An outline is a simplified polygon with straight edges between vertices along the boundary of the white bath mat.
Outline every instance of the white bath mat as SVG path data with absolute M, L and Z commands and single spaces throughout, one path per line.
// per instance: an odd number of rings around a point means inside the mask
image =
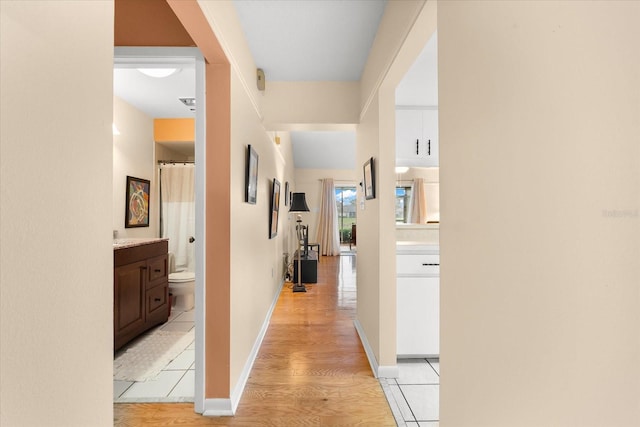
M 114 379 L 126 381 L 146 381 L 155 378 L 160 372 L 165 367 L 188 347 L 194 340 L 194 330 L 187 332 L 156 330 L 141 339 L 114 360 Z

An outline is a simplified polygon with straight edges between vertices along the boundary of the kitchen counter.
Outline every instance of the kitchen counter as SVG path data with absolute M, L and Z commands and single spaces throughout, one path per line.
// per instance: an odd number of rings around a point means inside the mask
M 168 241 L 168 238 L 127 238 L 123 239 L 115 239 L 113 242 L 113 250 L 121 249 L 150 244 L 163 241 Z
M 428 224 L 396 224 L 396 239 L 398 242 L 403 241 L 408 241 L 419 242 L 426 244 L 439 245 L 439 235 L 440 223 L 430 223 Z

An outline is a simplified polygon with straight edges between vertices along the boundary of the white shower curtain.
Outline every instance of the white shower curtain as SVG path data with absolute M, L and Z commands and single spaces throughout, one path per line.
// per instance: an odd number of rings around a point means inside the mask
M 317 240 L 320 245 L 321 254 L 327 256 L 340 255 L 340 248 L 338 224 L 338 216 L 335 195 L 335 188 L 333 179 L 329 178 L 322 180 L 322 184 L 321 203 L 317 234 Z
M 174 254 L 176 271 L 195 271 L 194 244 L 189 242 L 190 238 L 195 236 L 195 205 L 194 164 L 161 164 L 160 168 L 162 223 L 161 236 L 169 239 L 169 252 Z
M 426 190 L 425 182 L 424 178 L 416 178 L 413 182 L 410 201 L 410 205 L 408 223 L 419 224 L 427 224 L 427 213 Z

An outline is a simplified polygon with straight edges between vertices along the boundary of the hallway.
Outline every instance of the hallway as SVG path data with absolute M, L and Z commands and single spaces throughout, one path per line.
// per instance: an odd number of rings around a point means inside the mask
M 281 292 L 266 335 L 234 417 L 205 418 L 193 413 L 193 404 L 114 404 L 114 426 L 167 425 L 216 425 L 239 426 L 361 425 L 392 426 L 396 424 L 379 382 L 373 376 L 353 323 L 356 307 L 355 256 L 323 257 L 318 265 L 318 284 L 307 285 L 307 293 L 293 293 L 287 282 Z

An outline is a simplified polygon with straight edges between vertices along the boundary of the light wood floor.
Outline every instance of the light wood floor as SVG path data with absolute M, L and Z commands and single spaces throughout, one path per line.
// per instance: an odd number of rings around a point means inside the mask
M 323 257 L 318 266 L 318 284 L 307 285 L 308 292 L 293 294 L 287 283 L 280 295 L 266 335 L 234 417 L 206 418 L 194 413 L 192 404 L 114 404 L 114 426 L 200 426 L 211 425 L 236 426 L 397 426 L 379 383 L 373 376 L 353 323 L 356 303 L 355 270 L 355 257 L 339 257 Z

